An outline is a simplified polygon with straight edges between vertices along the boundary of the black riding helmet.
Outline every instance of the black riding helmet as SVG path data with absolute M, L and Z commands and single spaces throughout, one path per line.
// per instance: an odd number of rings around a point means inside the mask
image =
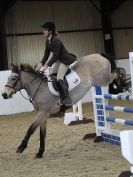
M 48 31 L 52 31 L 53 34 L 55 34 L 56 27 L 54 23 L 52 22 L 46 22 L 40 25 L 40 26 L 45 29 L 48 29 Z

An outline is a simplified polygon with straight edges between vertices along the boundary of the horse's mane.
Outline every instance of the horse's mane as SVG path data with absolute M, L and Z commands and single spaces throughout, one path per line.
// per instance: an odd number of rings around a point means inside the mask
M 20 69 L 23 71 L 31 72 L 35 72 L 32 66 L 28 64 L 20 64 Z
M 35 70 L 35 66 L 34 69 L 31 65 L 27 64 L 20 64 L 20 68 L 22 72 L 23 71 L 31 73 L 39 76 L 39 72 L 38 74 Z

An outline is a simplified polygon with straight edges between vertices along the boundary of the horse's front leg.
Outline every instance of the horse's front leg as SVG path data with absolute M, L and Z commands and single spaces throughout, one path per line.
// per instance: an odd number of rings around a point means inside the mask
M 36 155 L 36 158 L 41 158 L 42 157 L 45 150 L 45 145 L 46 133 L 46 129 L 43 129 L 41 126 L 40 129 L 40 146 L 39 151 Z
M 31 136 L 35 131 L 38 126 L 38 123 L 37 125 L 36 121 L 32 123 L 27 132 L 24 138 L 21 143 L 18 147 L 16 151 L 18 153 L 22 153 L 26 148 L 29 140 Z
M 18 147 L 16 152 L 18 153 L 22 153 L 26 148 L 29 140 L 31 136 L 35 131 L 38 126 L 40 126 L 41 118 L 42 120 L 42 114 L 44 117 L 44 113 L 43 113 L 40 111 L 39 111 L 36 116 L 36 120 L 32 123 L 27 132 L 21 143 Z

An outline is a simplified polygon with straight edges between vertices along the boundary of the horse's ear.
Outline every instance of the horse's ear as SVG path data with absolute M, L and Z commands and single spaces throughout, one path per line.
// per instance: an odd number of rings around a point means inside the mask
M 11 62 L 11 66 L 12 68 L 16 67 L 16 65 L 12 63 Z
M 19 73 L 19 66 L 15 65 L 16 64 L 11 63 L 11 68 L 13 73 Z
M 24 64 L 21 63 L 20 65 L 20 69 L 23 70 L 24 70 Z

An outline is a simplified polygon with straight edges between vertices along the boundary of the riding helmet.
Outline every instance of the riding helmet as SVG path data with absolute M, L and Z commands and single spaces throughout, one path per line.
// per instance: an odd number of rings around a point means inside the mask
M 56 27 L 54 23 L 52 22 L 46 22 L 40 25 L 42 28 L 48 29 L 48 31 L 56 32 L 55 31 Z

